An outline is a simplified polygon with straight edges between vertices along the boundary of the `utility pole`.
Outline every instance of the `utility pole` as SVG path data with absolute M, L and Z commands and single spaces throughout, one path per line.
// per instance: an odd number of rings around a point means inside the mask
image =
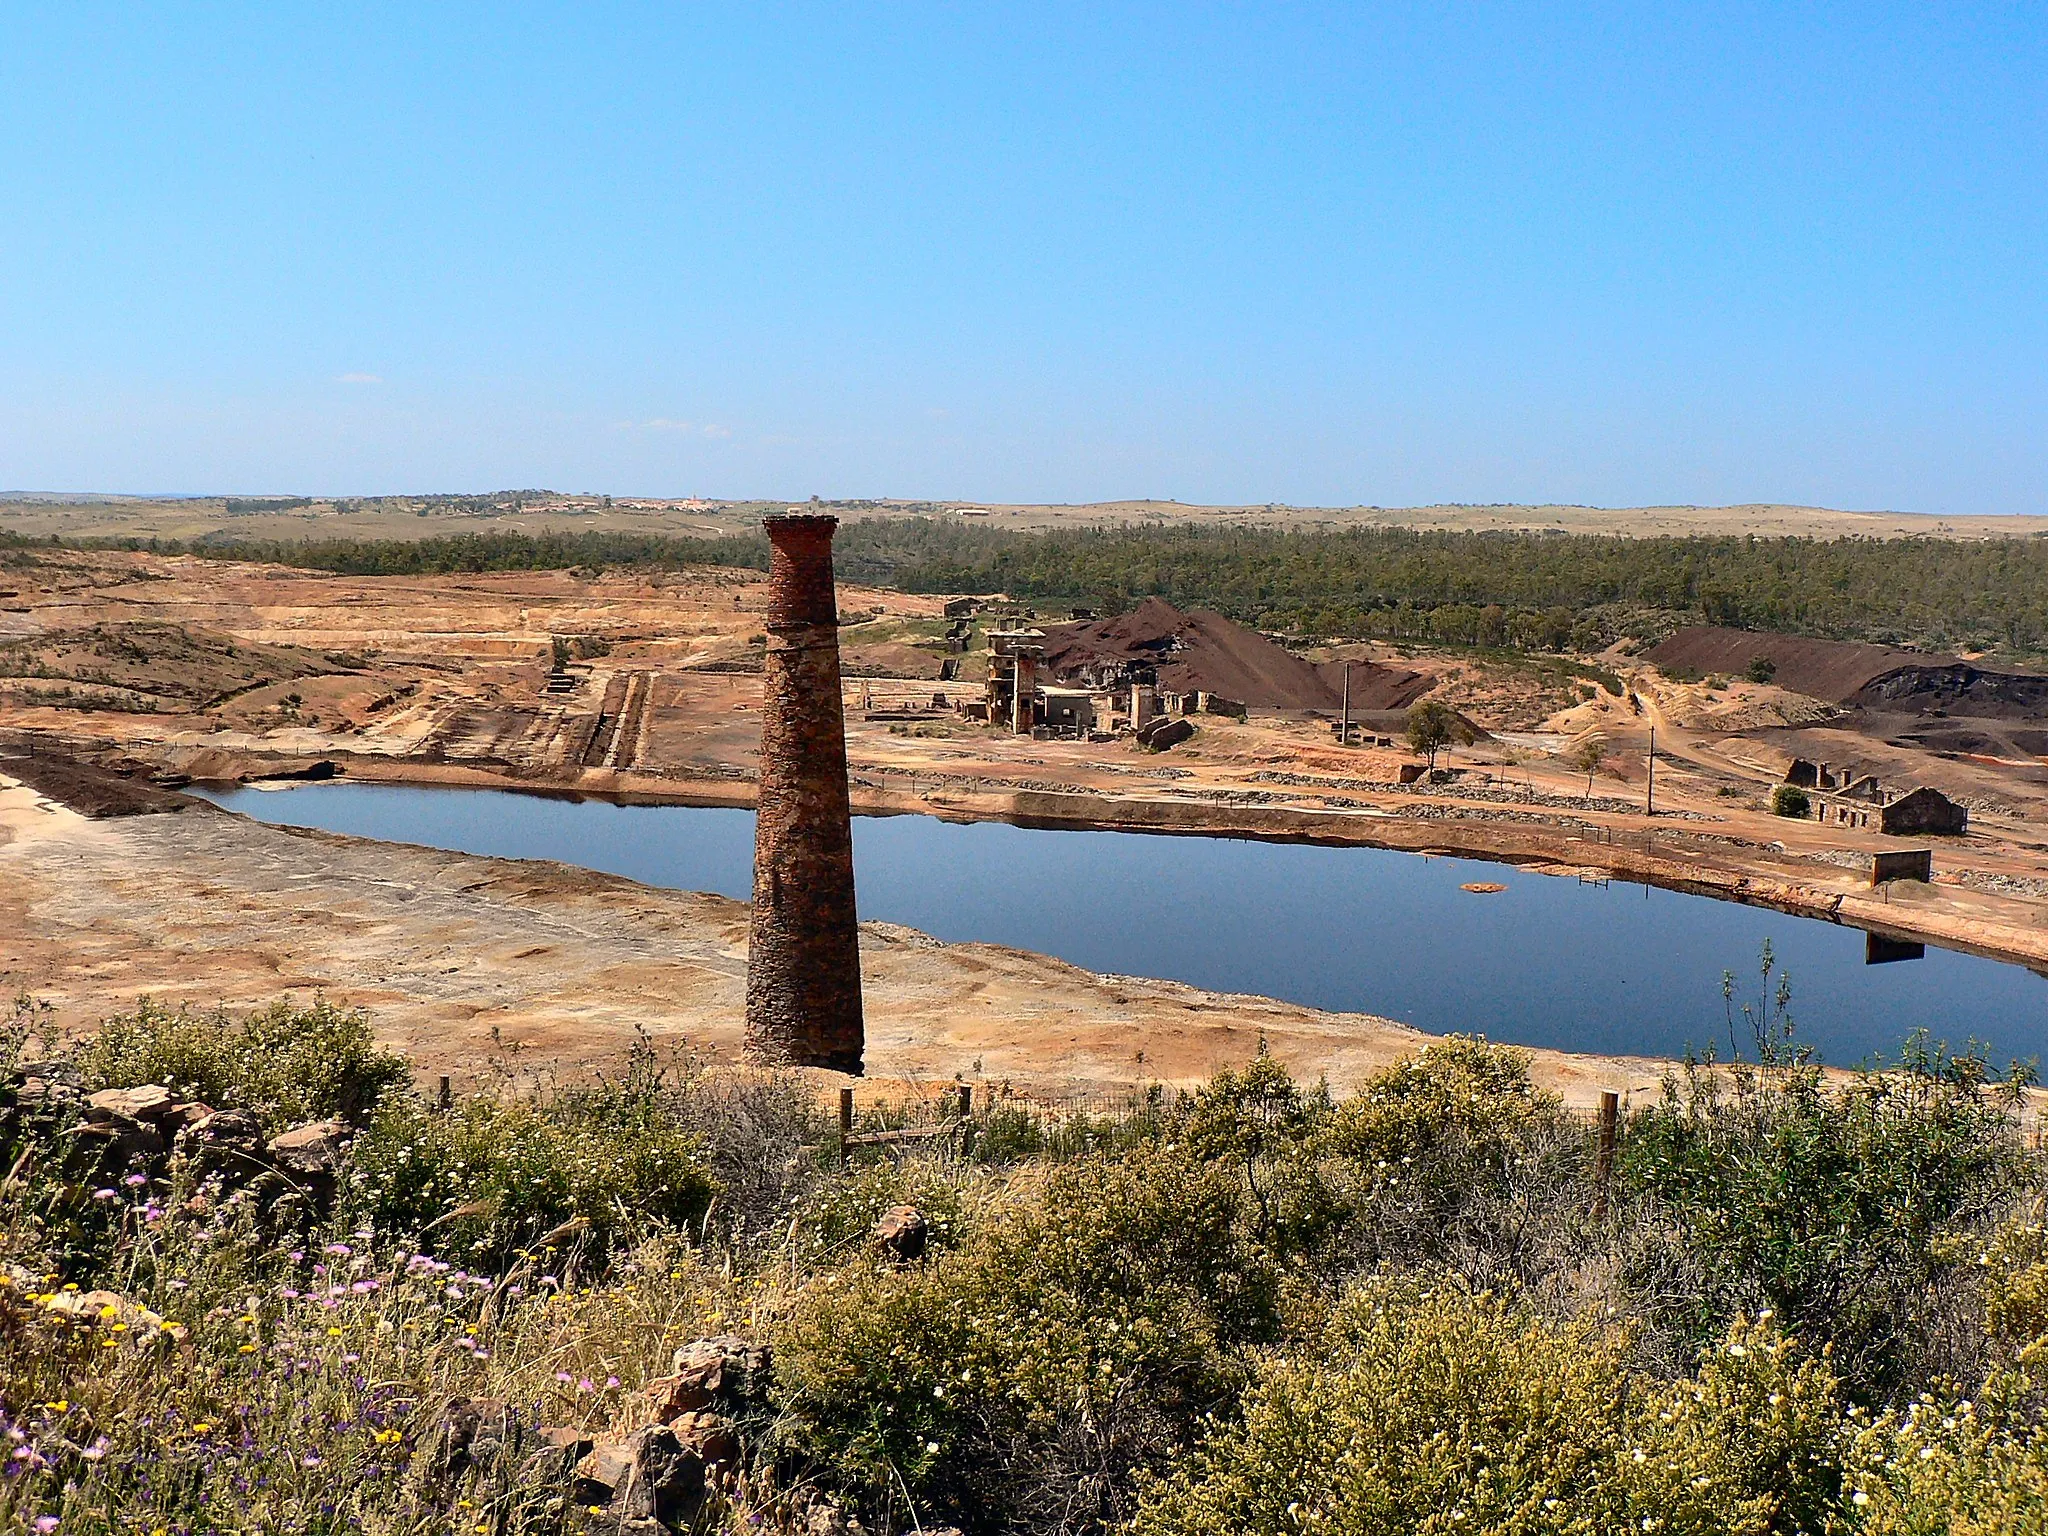
M 1340 739 L 1343 745 L 1348 746 L 1350 741 L 1351 699 L 1351 662 L 1347 659 L 1343 664 L 1343 694 Z
M 1655 728 L 1653 723 L 1650 727 L 1650 738 L 1646 785 L 1646 816 L 1654 817 L 1654 774 L 1655 752 Z

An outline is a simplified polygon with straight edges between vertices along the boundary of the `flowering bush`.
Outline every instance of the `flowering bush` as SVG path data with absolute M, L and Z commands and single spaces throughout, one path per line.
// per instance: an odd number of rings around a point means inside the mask
M 1064 1164 L 1010 1189 L 986 1191 L 987 1209 L 969 1213 L 960 1246 L 921 1266 L 895 1267 L 867 1259 L 823 1273 L 799 1290 L 776 1333 L 789 1445 L 835 1472 L 886 1518 L 899 1492 L 982 1527 L 1054 1518 L 1063 1507 L 1082 1526 L 1114 1514 L 1127 1496 L 1134 1467 L 1162 1464 L 1242 1375 L 1240 1347 L 1275 1336 L 1277 1321 L 1270 1269 L 1244 1238 L 1240 1192 L 1233 1177 L 1172 1145 Z
M 1829 1454 L 1835 1415 L 1832 1378 L 1764 1325 L 1738 1325 L 1693 1381 L 1661 1387 L 1630 1382 L 1625 1337 L 1587 1322 L 1551 1325 L 1523 1306 L 1483 1293 L 1376 1281 L 1357 1290 L 1337 1311 L 1317 1352 L 1269 1366 L 1247 1396 L 1241 1421 L 1225 1424 L 1177 1473 L 1152 1485 L 1132 1526 L 1134 1536 L 1320 1531 L 1337 1536 L 1551 1536 L 1636 1531 L 1724 1536 L 1808 1527 L 1804 1515 L 1831 1504 L 1838 1475 Z
M 1870 1536 L 1990 1536 L 2048 1530 L 2048 1434 L 2036 1420 L 1983 1413 L 1970 1400 L 1938 1400 L 1929 1393 L 1897 1409 L 1874 1415 L 1853 1410 L 1843 1453 L 1846 1475 L 1836 1516 L 1843 1527 Z
M 1710 1337 L 1734 1308 L 1773 1309 L 1799 1336 L 1833 1345 L 1837 1369 L 1862 1392 L 1883 1395 L 1917 1372 L 1938 1343 L 1930 1329 L 1929 1294 L 1973 1286 L 1964 1264 L 1968 1246 L 1947 1239 L 1994 1219 L 2028 1173 L 2006 1101 L 1983 1078 L 1981 1060 L 1913 1053 L 1898 1071 L 1862 1074 L 1838 1086 L 1807 1061 L 1727 1068 L 1691 1067 L 1683 1082 L 1667 1081 L 1663 1102 L 1631 1120 L 1619 1160 L 1624 1182 L 1647 1201 L 1645 1228 L 1664 1237 L 1636 1257 L 1646 1269 L 1669 1259 L 1654 1249 L 1673 1246 L 1689 1282 L 1675 1290 L 1646 1290 L 1643 1301 L 1699 1338 Z
M 67 1536 L 275 1531 L 333 1536 L 366 1530 L 459 1536 L 580 1530 L 562 1465 L 533 1458 L 540 1423 L 603 1431 L 680 1342 L 718 1329 L 741 1303 L 730 1282 L 671 1248 L 655 1245 L 623 1259 L 606 1287 L 582 1290 L 535 1265 L 487 1276 L 358 1236 L 281 1256 L 271 1278 L 224 1305 L 198 1306 L 189 1281 L 167 1274 L 144 1306 L 100 1293 L 81 1308 L 77 1288 L 14 1269 L 0 1286 L 0 1530 L 32 1529 Z M 449 1406 L 458 1396 L 506 1403 L 514 1433 L 461 1464 L 450 1464 L 442 1442 Z
M 474 1096 L 441 1113 L 410 1097 L 388 1100 L 352 1149 L 340 1194 L 344 1218 L 484 1270 L 501 1270 L 544 1239 L 585 1248 L 601 1259 L 617 1242 L 655 1227 L 688 1228 L 702 1221 L 714 1191 L 692 1135 L 674 1120 L 624 1095 L 593 1092 L 536 1100 Z
M 158 1083 L 215 1108 L 236 1107 L 255 1113 L 272 1130 L 311 1120 L 333 1118 L 359 1123 L 388 1092 L 411 1081 L 411 1065 L 375 1045 L 366 1012 L 338 1008 L 322 997 L 303 1007 L 284 1000 L 236 1019 L 223 1010 L 168 1010 L 146 999 L 133 1012 L 112 1016 L 78 1051 L 78 1062 L 88 1090 Z
M 33 1008 L 0 1030 L 0 1141 L 24 1148 L 0 1170 L 0 1534 L 580 1536 L 598 1528 L 559 1446 L 640 1428 L 678 1346 L 725 1333 L 775 1348 L 721 1406 L 743 1462 L 709 1496 L 698 1529 L 783 1535 L 837 1529 L 813 1493 L 854 1501 L 873 1536 L 956 1522 L 970 1531 L 1178 1536 L 1216 1531 L 1600 1536 L 1625 1531 L 1907 1535 L 2048 1530 L 2048 1241 L 2008 1109 L 1964 1059 L 1830 1081 L 1793 1057 L 1733 1073 L 1702 1068 L 1625 1128 L 1621 1181 L 1596 1216 L 1588 1130 L 1531 1086 L 1522 1054 L 1471 1039 L 1442 1042 L 1343 1098 L 1295 1084 L 1271 1057 L 1078 1129 L 1018 1126 L 999 1159 L 913 1141 L 841 1168 L 815 1090 L 793 1075 L 672 1071 L 641 1041 L 618 1077 L 580 1086 L 509 1082 L 440 1112 L 406 1092 L 359 1017 L 317 1007 L 231 1018 L 137 1010 L 84 1052 L 96 1083 L 150 1074 L 278 1118 L 368 1106 L 336 1177 L 302 1181 L 159 1147 L 128 1172 L 79 1175 L 62 1154 L 79 1103 L 54 1068 L 22 1068 Z M 878 1244 L 875 1218 L 898 1203 L 919 1208 L 926 1246 Z M 284 1083 L 257 1045 L 286 1060 L 331 1041 L 337 1058 Z M 488 1401 L 496 1430 L 458 1452 L 450 1426 Z
M 1528 1053 L 1478 1038 L 1455 1035 L 1430 1044 L 1370 1079 L 1339 1108 L 1324 1140 L 1331 1149 L 1363 1162 L 1393 1164 L 1426 1152 L 1447 1138 L 1459 1138 L 1467 1155 L 1495 1166 L 1524 1152 L 1538 1131 L 1556 1122 L 1561 1109 L 1555 1096 L 1538 1091 L 1530 1081 Z

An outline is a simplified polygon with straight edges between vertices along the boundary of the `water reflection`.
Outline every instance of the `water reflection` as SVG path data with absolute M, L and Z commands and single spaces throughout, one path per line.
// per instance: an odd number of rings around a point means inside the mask
M 1582 883 L 1491 863 L 1375 850 L 1204 837 L 1047 830 L 906 816 L 855 819 L 856 878 L 861 916 L 906 924 L 950 941 L 981 940 L 1049 954 L 1096 971 L 1174 979 L 1212 990 L 1278 997 L 1325 1009 L 1377 1013 L 1435 1031 L 1465 1030 L 1515 1042 L 1583 1051 L 1680 1055 L 1690 1046 L 1727 1048 L 1722 972 L 1749 974 L 1765 939 L 1790 977 L 1800 1036 L 1836 1064 L 1896 1053 L 1907 1035 L 1923 1027 L 1938 1041 L 1990 1040 L 2001 1059 L 2048 1054 L 2048 985 L 2024 968 L 1926 946 L 1915 965 L 1883 963 L 1880 937 L 1831 923 L 1637 885 Z M 240 789 L 211 797 L 257 818 L 498 856 L 556 859 L 654 884 L 747 897 L 751 886 L 752 814 L 744 810 L 632 806 L 512 792 L 339 784 L 274 792 Z M 1498 892 L 1466 893 L 1466 882 L 1503 886 Z

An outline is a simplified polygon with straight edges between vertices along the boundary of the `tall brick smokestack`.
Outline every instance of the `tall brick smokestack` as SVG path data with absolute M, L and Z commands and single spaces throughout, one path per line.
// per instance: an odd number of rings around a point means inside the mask
M 864 1037 L 832 548 L 836 517 L 793 513 L 763 519 L 772 547 L 751 940 L 747 975 L 746 1034 L 749 1051 L 768 1060 L 861 1073 Z

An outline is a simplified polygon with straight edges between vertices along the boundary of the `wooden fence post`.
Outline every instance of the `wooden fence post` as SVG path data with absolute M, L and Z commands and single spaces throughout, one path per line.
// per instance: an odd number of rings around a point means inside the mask
M 444 1074 L 438 1077 L 436 1096 L 436 1108 L 444 1112 L 452 1107 L 452 1087 L 451 1078 Z
M 1604 1090 L 1600 1095 L 1598 1130 L 1598 1146 L 1595 1174 L 1596 1191 L 1594 1213 L 1596 1219 L 1604 1217 L 1607 1211 L 1617 1136 L 1618 1116 L 1618 1093 Z

